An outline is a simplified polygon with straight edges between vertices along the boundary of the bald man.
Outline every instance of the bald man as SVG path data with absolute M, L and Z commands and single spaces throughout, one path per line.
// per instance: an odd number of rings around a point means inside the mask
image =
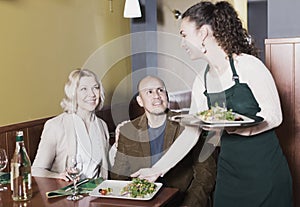
M 147 168 L 154 165 L 168 149 L 185 128 L 176 123 L 169 120 L 168 117 L 176 114 L 168 109 L 169 102 L 165 85 L 163 81 L 157 77 L 153 76 L 147 76 L 138 83 L 138 95 L 136 99 L 139 105 L 143 108 L 145 113 L 132 121 L 128 122 L 121 126 L 117 146 L 117 151 L 112 169 L 111 179 L 131 180 L 130 175 L 141 168 Z M 216 169 L 216 163 L 212 156 L 203 162 L 198 162 L 198 157 L 204 142 L 204 139 L 200 139 L 196 145 L 178 164 L 162 177 L 155 182 L 162 182 L 165 186 L 178 188 L 180 192 L 175 202 L 169 205 L 176 206 L 206 207 L 209 195 L 213 189 L 215 183 Z

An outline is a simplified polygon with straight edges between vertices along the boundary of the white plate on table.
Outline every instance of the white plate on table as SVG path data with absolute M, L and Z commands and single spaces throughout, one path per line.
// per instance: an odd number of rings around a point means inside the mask
M 121 191 L 123 187 L 124 187 L 130 183 L 132 183 L 132 181 L 112 180 L 105 180 L 100 184 L 89 194 L 90 196 L 106 198 L 128 199 L 133 200 L 148 200 L 152 199 L 155 195 L 160 189 L 162 187 L 162 183 L 155 183 L 156 187 L 157 186 L 155 190 L 152 194 L 146 195 L 146 196 L 142 198 L 138 197 L 134 198 L 129 196 L 128 194 L 126 195 L 121 195 Z M 112 188 L 112 193 L 105 195 L 101 195 L 103 194 L 99 193 L 99 189 L 104 189 L 107 188 Z
M 255 125 L 259 123 L 264 120 L 256 121 L 246 116 L 235 113 L 235 116 L 238 117 L 242 118 L 242 120 L 231 121 L 223 120 L 204 120 L 199 116 L 188 114 L 187 114 L 176 115 L 168 118 L 172 121 L 173 121 L 177 122 L 183 125 L 193 126 L 204 127 L 212 128 L 229 127 L 239 127 Z

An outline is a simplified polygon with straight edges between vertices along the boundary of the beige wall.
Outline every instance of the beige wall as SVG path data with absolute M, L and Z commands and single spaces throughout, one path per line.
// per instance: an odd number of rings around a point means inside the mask
M 109 9 L 109 1 L 105 0 L 32 0 L 20 1 L 6 0 L 0 2 L 0 84 L 0 126 L 56 115 L 61 112 L 60 102 L 64 94 L 63 90 L 64 84 L 70 71 L 84 65 L 91 54 L 106 43 L 130 32 L 129 20 L 122 17 L 125 0 L 113 0 L 113 13 Z M 111 102 L 109 98 L 113 92 L 115 85 L 131 72 L 129 58 L 124 57 L 109 68 L 97 68 L 96 72 L 102 79 L 107 92 L 107 103 Z M 113 56 L 113 52 L 109 51 L 106 55 Z
M 171 11 L 175 9 L 184 12 L 187 8 L 196 3 L 200 0 L 158 0 L 158 24 L 157 29 L 160 33 L 159 32 L 158 45 L 158 51 L 160 51 L 158 58 L 158 67 L 164 69 L 157 72 L 166 83 L 169 92 L 183 91 L 187 90 L 191 90 L 192 85 L 197 72 L 197 71 L 202 69 L 202 67 L 205 67 L 206 63 L 202 61 L 191 61 L 189 57 L 186 53 L 180 46 L 181 38 L 179 34 L 179 30 L 181 21 L 174 18 L 173 12 Z
M 0 98 L 0 126 L 57 115 L 62 111 L 59 104 L 64 95 L 63 90 L 64 85 L 71 70 L 80 67 L 86 67 L 95 71 L 102 80 L 106 91 L 106 104 L 110 104 L 112 97 L 121 97 L 117 102 L 122 102 L 122 97 L 131 97 L 131 82 L 130 75 L 131 69 L 130 54 L 130 37 L 125 35 L 130 33 L 130 21 L 122 17 L 125 0 L 112 0 L 112 13 L 108 0 L 28 0 L 24 1 L 4 0 L 0 2 Z M 196 72 L 204 67 L 205 63 L 196 61 L 191 61 L 180 47 L 178 35 L 179 21 L 175 20 L 170 9 L 178 9 L 182 11 L 198 1 L 194 0 L 158 0 L 158 6 L 161 11 L 158 26 L 160 32 L 158 48 L 160 54 L 158 60 L 158 66 L 164 69 L 157 74 L 166 78 L 166 83 L 175 86 L 169 91 L 188 90 L 191 86 Z M 246 0 L 232 0 L 244 8 Z M 187 67 L 191 68 L 188 72 L 182 69 Z M 243 16 L 247 16 L 243 11 Z M 175 58 L 180 56 L 180 60 Z

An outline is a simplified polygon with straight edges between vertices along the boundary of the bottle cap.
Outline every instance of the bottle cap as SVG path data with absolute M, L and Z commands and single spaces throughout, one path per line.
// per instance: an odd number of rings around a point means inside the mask
M 17 131 L 16 134 L 16 141 L 23 141 L 23 131 Z

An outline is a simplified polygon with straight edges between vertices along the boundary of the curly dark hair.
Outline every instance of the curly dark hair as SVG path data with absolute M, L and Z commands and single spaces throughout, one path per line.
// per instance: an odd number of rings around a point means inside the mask
M 221 1 L 214 4 L 208 1 L 203 1 L 194 5 L 188 9 L 183 13 L 182 18 L 187 18 L 191 21 L 195 21 L 197 29 L 198 29 L 204 25 L 210 25 L 213 31 L 213 34 L 219 44 L 222 48 L 227 54 L 229 56 L 234 53 L 238 55 L 239 54 L 244 53 L 256 56 L 258 56 L 258 51 L 254 44 L 254 42 L 250 35 L 248 34 L 247 30 L 243 28 L 241 20 L 239 18 L 237 13 L 231 4 L 225 1 Z

